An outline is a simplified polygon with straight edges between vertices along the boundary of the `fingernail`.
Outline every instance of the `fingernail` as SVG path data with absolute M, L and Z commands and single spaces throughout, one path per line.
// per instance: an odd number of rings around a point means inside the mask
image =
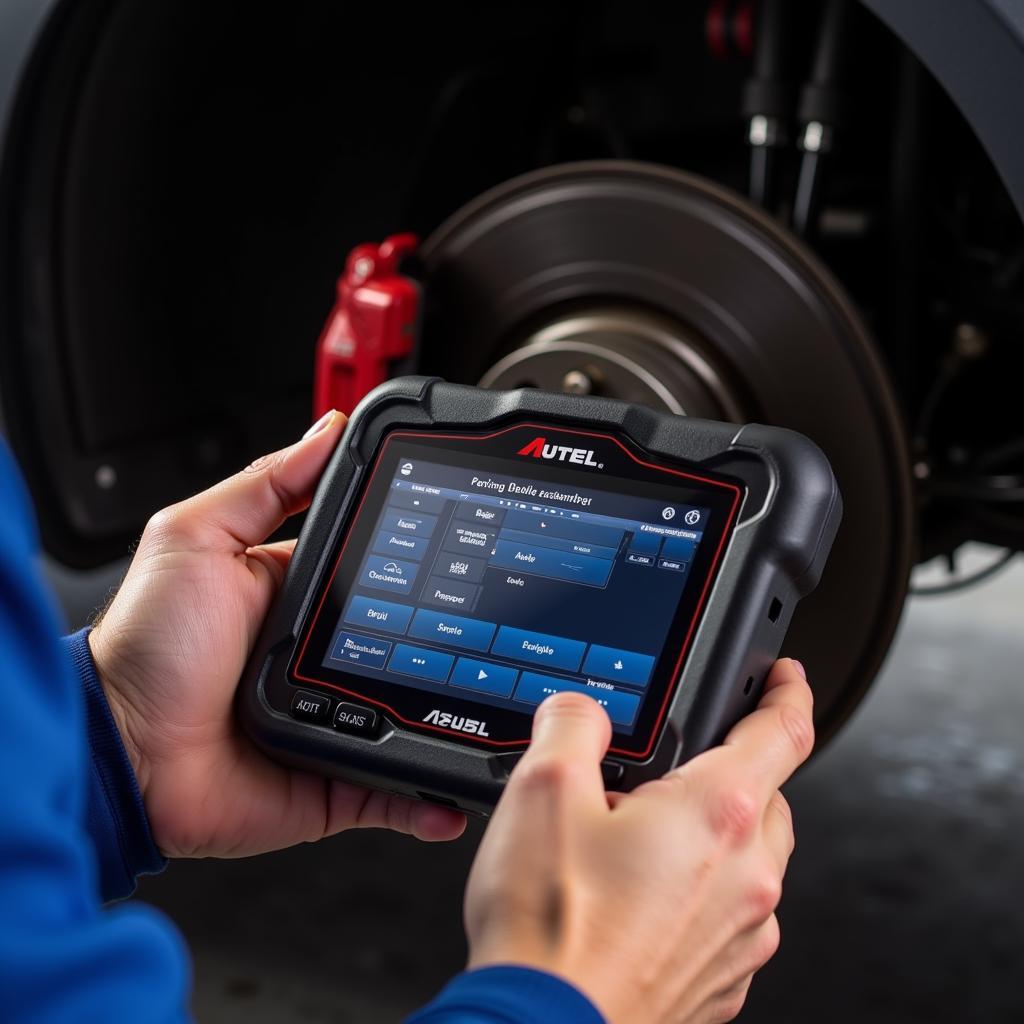
M 326 413 L 309 428 L 305 433 L 301 439 L 304 440 L 309 438 L 326 428 L 332 421 L 337 411 L 333 409 Z
M 805 668 L 799 660 L 794 659 L 790 659 L 793 667 L 806 682 L 807 676 Z

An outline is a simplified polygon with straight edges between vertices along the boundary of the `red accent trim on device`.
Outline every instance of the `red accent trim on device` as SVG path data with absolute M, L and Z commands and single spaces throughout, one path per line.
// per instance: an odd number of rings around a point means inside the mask
M 639 458 L 611 434 L 526 423 L 518 423 L 486 435 L 441 434 L 424 431 L 396 431 L 388 435 L 376 459 L 327 584 L 306 630 L 304 641 L 292 673 L 295 679 L 327 687 L 383 708 L 401 722 L 416 729 L 425 729 L 496 747 L 518 746 L 529 743 L 529 738 L 503 741 L 489 739 L 405 718 L 388 704 L 337 684 L 299 674 L 296 667 L 303 661 L 310 638 L 337 573 L 351 534 L 351 526 L 357 521 L 387 447 L 394 438 L 404 437 L 418 440 L 431 439 L 471 441 L 485 441 L 512 431 L 530 427 L 553 430 L 560 433 L 612 441 L 632 460 L 643 467 L 729 490 L 734 494 L 733 502 L 675 666 L 647 746 L 640 753 L 610 746 L 609 752 L 640 760 L 650 755 L 669 703 L 679 684 L 680 671 L 713 578 L 742 497 L 741 489 L 737 486 L 683 471 L 647 462 Z

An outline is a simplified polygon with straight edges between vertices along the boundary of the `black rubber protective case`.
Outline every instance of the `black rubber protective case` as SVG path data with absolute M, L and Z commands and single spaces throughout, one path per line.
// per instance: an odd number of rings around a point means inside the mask
M 288 667 L 340 537 L 352 515 L 356 495 L 385 435 L 395 428 L 484 430 L 525 420 L 548 420 L 552 426 L 583 427 L 626 436 L 647 452 L 688 469 L 699 467 L 731 476 L 746 485 L 738 516 L 650 757 L 645 762 L 605 762 L 608 788 L 629 790 L 721 741 L 730 727 L 756 705 L 769 669 L 777 656 L 797 602 L 817 585 L 843 512 L 840 492 L 828 461 L 818 447 L 799 433 L 755 424 L 741 426 L 674 416 L 616 400 L 523 390 L 495 392 L 424 377 L 403 377 L 387 382 L 369 394 L 356 409 L 320 483 L 279 594 L 265 622 L 239 687 L 240 714 L 246 730 L 270 757 L 308 771 L 488 815 L 521 753 L 495 753 L 404 729 L 384 715 L 380 732 L 373 740 L 293 718 L 287 711 L 296 686 L 287 679 Z

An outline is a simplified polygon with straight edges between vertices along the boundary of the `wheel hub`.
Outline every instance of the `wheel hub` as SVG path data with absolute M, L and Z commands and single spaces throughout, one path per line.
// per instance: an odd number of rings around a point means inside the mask
M 531 334 L 520 344 L 486 371 L 480 382 L 481 386 L 504 389 L 527 386 L 579 394 L 595 394 L 644 404 L 677 414 L 736 421 L 744 419 L 743 408 L 727 378 L 726 368 L 716 365 L 714 351 L 680 324 L 647 310 L 623 307 L 595 307 L 560 316 Z

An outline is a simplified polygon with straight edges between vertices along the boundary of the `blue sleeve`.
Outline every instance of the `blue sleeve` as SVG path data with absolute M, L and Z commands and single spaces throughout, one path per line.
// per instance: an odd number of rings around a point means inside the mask
M 57 642 L 59 619 L 42 583 L 37 560 L 37 542 L 27 497 L 6 448 L 0 442 L 0 689 L 4 700 L 0 728 L 0 1017 L 26 1023 L 89 1020 L 175 1022 L 188 1019 L 189 966 L 181 940 L 165 918 L 140 905 L 103 909 L 96 851 L 100 849 L 111 891 L 122 891 L 129 874 L 148 863 L 135 847 L 139 822 L 123 804 L 123 763 L 97 770 L 86 747 L 86 729 L 92 729 L 97 709 L 94 703 L 88 713 L 72 664 Z M 105 783 L 113 788 L 100 798 Z
M 106 901 L 126 897 L 134 891 L 137 875 L 161 872 L 167 863 L 154 844 L 138 784 L 119 731 L 113 718 L 94 664 L 88 642 L 88 628 L 61 640 L 77 672 L 80 691 L 84 699 L 89 769 L 86 786 L 84 825 L 94 845 L 98 866 L 101 897 Z
M 459 975 L 445 987 L 436 999 L 407 1020 L 406 1024 L 551 1024 L 605 1024 L 604 1019 L 588 999 L 566 981 L 541 971 L 519 966 L 493 966 L 465 972 Z

